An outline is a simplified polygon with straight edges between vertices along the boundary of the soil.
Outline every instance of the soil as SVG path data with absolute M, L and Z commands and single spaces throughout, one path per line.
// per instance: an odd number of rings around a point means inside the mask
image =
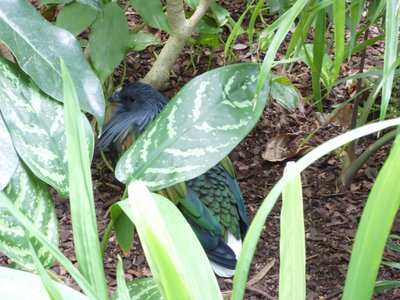
M 389 148 L 385 147 L 376 153 L 358 173 L 349 187 L 343 187 L 339 179 L 342 164 L 340 158 L 334 153 L 317 161 L 302 174 L 306 239 L 307 272 L 307 299 L 340 299 L 356 230 L 363 208 L 376 175 L 386 158 Z M 304 103 L 295 111 L 288 111 L 272 101 L 266 108 L 258 124 L 230 155 L 238 171 L 238 180 L 245 199 L 247 212 L 251 221 L 268 193 L 282 175 L 287 160 L 276 162 L 270 162 L 263 159 L 262 154 L 271 139 L 282 134 L 295 134 L 297 142 L 302 140 L 317 128 L 316 135 L 306 144 L 311 147 L 315 147 L 346 130 L 339 122 L 323 123 L 317 109 L 309 103 Z M 279 219 L 281 204 L 279 200 L 268 218 L 261 236 L 251 267 L 250 278 L 253 282 L 246 292 L 246 299 L 278 299 L 279 265 Z M 94 181 L 94 192 L 100 237 L 109 222 L 108 210 L 111 204 L 119 200 L 123 189 L 99 157 L 95 157 L 92 169 Z M 210 50 L 204 48 L 194 71 L 192 67 L 186 68 L 190 61 L 190 49 L 186 48 L 179 61 L 175 64 L 169 86 L 163 92 L 169 99 L 187 82 L 194 77 L 206 71 Z M 76 263 L 73 247 L 71 225 L 68 201 L 60 199 L 54 192 L 54 196 L 60 225 L 60 247 L 66 256 Z M 146 51 L 129 53 L 127 57 L 127 81 L 137 81 L 145 75 L 155 60 L 154 52 L 159 52 L 159 47 L 149 47 Z M 131 253 L 124 257 L 124 269 L 128 281 L 134 279 L 151 275 L 137 236 Z M 311 77 L 309 68 L 301 63 L 296 63 L 290 73 L 280 68 L 274 69 L 277 74 L 286 74 L 296 86 L 305 100 L 311 92 Z M 116 289 L 116 254 L 122 255 L 112 234 L 106 250 L 104 262 L 110 291 Z M 323 101 L 326 113 L 350 98 L 351 89 L 345 83 L 335 87 L 328 98 Z M 383 49 L 381 43 L 368 48 L 366 64 L 367 68 L 382 65 Z M 249 54 L 247 35 L 242 35 L 235 43 L 242 45 L 234 51 L 237 62 L 255 61 Z M 244 7 L 243 1 L 220 1 L 231 13 L 234 19 L 238 19 Z M 352 56 L 343 67 L 341 77 L 356 73 L 359 67 L 360 57 Z M 380 267 L 379 279 L 400 279 L 399 273 L 388 267 Z M 57 265 L 51 269 L 67 284 L 76 287 L 76 285 L 64 269 Z M 400 298 L 400 288 L 374 295 L 374 299 L 393 299 Z M 217 49 L 212 59 L 212 69 L 223 65 L 223 49 Z M 220 278 L 219 283 L 224 295 L 229 296 L 233 280 Z M 359 155 L 376 137 L 368 137 L 360 142 L 357 149 Z M 392 251 L 386 249 L 385 258 L 390 260 L 399 261 L 399 257 Z M 285 40 L 278 54 L 278 58 L 284 58 L 289 39 Z M 397 218 L 392 230 L 392 234 L 400 234 L 400 222 Z M 130 21 L 131 27 L 135 27 L 141 20 L 135 14 Z M 116 78 L 120 77 L 120 68 L 116 73 Z M 229 33 L 227 28 L 224 37 Z

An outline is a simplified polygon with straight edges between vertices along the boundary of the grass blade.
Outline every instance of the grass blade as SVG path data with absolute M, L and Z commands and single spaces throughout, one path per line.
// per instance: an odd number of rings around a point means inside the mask
M 285 186 L 296 176 L 310 165 L 323 156 L 329 153 L 333 150 L 361 137 L 384 129 L 392 126 L 396 126 L 400 125 L 400 118 L 394 119 L 366 125 L 347 132 L 324 143 L 306 155 L 297 162 L 295 167 L 283 177 L 279 180 L 264 200 L 251 224 L 244 240 L 243 247 L 236 268 L 236 274 L 234 280 L 232 299 L 239 300 L 243 299 L 245 288 L 250 266 L 262 229 L 269 214 Z
M 282 201 L 280 237 L 280 261 L 279 284 L 279 299 L 283 300 L 290 299 L 294 299 L 301 300 L 306 298 L 306 289 L 305 268 L 306 264 L 305 245 L 304 220 L 303 211 L 303 203 L 301 178 L 298 174 L 285 188 L 282 193 Z M 290 162 L 286 164 L 285 173 L 295 166 L 295 162 Z
M 380 120 L 384 120 L 390 99 L 393 83 L 394 74 L 394 70 L 392 67 L 395 63 L 397 56 L 397 52 L 399 29 L 399 12 L 398 1 L 394 0 L 387 0 L 386 5 L 386 14 L 385 29 L 386 33 L 385 38 L 384 66 L 384 76 L 387 78 L 384 83 L 382 87 L 382 94 L 380 116 Z
M 332 75 L 329 90 L 331 89 L 339 75 L 340 71 L 341 64 L 343 60 L 344 56 L 345 29 L 345 0 L 334 0 L 333 2 L 334 22 L 335 26 L 334 30 L 335 50 L 335 57 L 333 74 Z
M 371 299 L 373 293 L 374 285 L 385 246 L 392 224 L 400 205 L 400 186 L 398 183 L 398 178 L 400 167 L 400 137 L 399 134 L 387 159 L 379 174 L 370 193 L 360 221 L 352 251 L 344 290 L 343 299 Z
M 100 246 L 98 239 L 98 232 L 95 213 L 88 147 L 85 138 L 82 120 L 80 117 L 80 110 L 75 88 L 67 68 L 62 60 L 61 65 L 64 89 L 65 120 L 67 139 L 67 151 L 69 183 L 71 213 L 75 251 L 80 268 L 83 274 L 89 281 L 97 292 L 98 299 L 108 299 L 108 293 L 106 283 Z

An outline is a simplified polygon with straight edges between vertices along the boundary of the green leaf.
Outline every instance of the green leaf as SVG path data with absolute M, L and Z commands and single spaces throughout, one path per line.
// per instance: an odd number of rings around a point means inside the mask
M 202 34 L 218 34 L 222 32 L 222 28 L 220 28 L 213 18 L 206 16 L 204 16 L 199 22 L 197 25 L 198 27 L 198 31 Z
M 265 81 L 269 78 L 271 69 L 277 52 L 282 42 L 286 36 L 290 29 L 295 19 L 300 13 L 303 9 L 305 5 L 310 1 L 308 0 L 300 0 L 295 2 L 293 6 L 279 19 L 283 20 L 280 24 L 279 28 L 272 41 L 265 56 L 264 60 L 262 64 L 260 73 L 258 77 L 256 93 L 255 98 L 257 100 L 265 85 Z
M 62 105 L 41 92 L 37 86 L 14 64 L 0 57 L 0 96 L 2 100 L 0 103 L 0 109 L 13 141 L 15 148 L 20 156 L 33 172 L 37 176 L 44 181 L 52 186 L 63 195 L 67 195 L 68 191 L 67 166 L 65 159 L 66 140 Z M 85 125 L 84 130 L 86 137 L 86 144 L 89 145 L 90 153 L 90 158 L 93 155 L 94 143 L 93 133 L 90 125 L 83 113 L 79 113 Z
M 275 100 L 281 105 L 287 109 L 292 110 L 296 109 L 301 101 L 300 95 L 298 91 L 295 87 L 291 82 L 289 78 L 285 76 L 273 76 L 273 80 L 271 81 L 271 85 L 270 96 Z
M 128 45 L 129 29 L 124 12 L 116 3 L 111 2 L 104 6 L 104 14 L 98 16 L 98 17 L 91 27 L 89 46 L 90 56 L 101 82 L 103 83 L 107 77 L 113 73 L 115 69 L 120 63 L 124 57 Z
M 331 75 L 329 89 L 331 89 L 339 75 L 342 62 L 344 58 L 345 29 L 345 4 L 346 4 L 345 0 L 333 0 L 333 6 L 334 26 L 335 24 L 334 30 L 335 52 L 335 58 L 333 72 Z
M 73 1 L 74 0 L 40 0 L 40 7 L 48 4 L 58 4 L 63 3 L 67 4 Z
M 384 75 L 386 79 L 383 84 L 382 89 L 382 94 L 380 112 L 380 118 L 381 122 L 385 118 L 389 103 L 392 89 L 395 69 L 393 67 L 396 63 L 398 42 L 397 42 L 399 34 L 399 14 L 400 10 L 398 1 L 392 0 L 387 0 L 386 3 L 385 28 L 385 41 L 384 64 Z
M 141 51 L 152 45 L 157 45 L 161 44 L 161 40 L 153 35 L 141 32 L 137 32 L 139 33 L 130 33 L 129 36 L 127 44 L 129 44 L 127 46 L 129 50 L 137 51 Z
M 13 53 L 16 57 L 21 67 L 34 81 L 42 90 L 55 99 L 62 102 L 62 81 L 59 60 L 62 57 L 71 70 L 71 75 L 78 92 L 80 101 L 81 108 L 95 116 L 101 129 L 103 123 L 105 106 L 102 90 L 98 79 L 92 70 L 83 54 L 80 46 L 72 34 L 51 24 L 40 15 L 32 5 L 25 1 L 2 0 L 0 8 L 0 39 Z
M 42 232 L 53 245 L 58 247 L 58 223 L 51 194 L 47 185 L 32 174 L 26 166 L 21 162 L 17 168 L 14 175 L 5 191 L 5 195 L 13 202 L 15 207 L 30 220 L 33 222 L 35 227 Z M 0 228 L 0 252 L 8 256 L 22 268 L 26 270 L 35 271 L 36 268 L 31 256 L 29 236 L 25 234 L 25 230 L 19 223 L 0 202 L 0 222 L 2 225 Z M 55 259 L 43 245 L 36 241 L 33 241 L 33 245 L 40 260 L 45 267 L 49 267 L 53 265 Z
M 173 203 L 167 199 L 157 194 L 151 194 L 142 182 L 134 181 L 128 187 L 129 199 L 118 203 L 135 224 L 148 262 L 163 295 L 167 299 L 222 299 L 216 279 L 213 273 L 207 257 L 201 245 L 187 222 Z
M 230 15 L 229 11 L 226 9 L 217 4 L 218 3 L 214 0 L 213 0 L 210 7 L 213 14 L 214 15 L 218 25 L 220 27 L 224 26 L 228 21 L 228 19 Z
M 132 222 L 122 210 L 117 202 L 111 206 L 110 214 L 111 218 L 114 222 L 114 227 L 118 244 L 121 248 L 124 254 L 128 254 L 131 249 L 133 242 L 134 238 L 135 228 Z
M 35 238 L 47 249 L 48 249 L 57 261 L 68 271 L 84 292 L 87 295 L 92 299 L 97 299 L 96 294 L 91 286 L 82 275 L 75 267 L 72 262 L 68 260 L 58 248 L 58 246 L 54 245 L 35 225 L 32 221 L 19 210 L 16 206 L 4 193 L 5 192 L 0 192 L 0 205 L 7 209 L 18 222 L 24 227 L 25 231 L 29 231 L 30 234 Z M 1 292 L 4 290 L 0 290 L 0 294 Z
M 98 231 L 94 204 L 90 162 L 88 155 L 89 151 L 84 134 L 84 124 L 80 115 L 80 110 L 77 96 L 72 79 L 64 62 L 61 59 L 61 67 L 63 80 L 65 108 L 65 112 L 64 117 L 66 126 L 67 144 L 66 156 L 68 163 L 71 215 L 74 241 L 75 251 L 80 268 L 84 276 L 90 283 L 97 292 L 97 299 L 108 299 L 108 294 L 100 246 L 98 239 Z
M 18 163 L 18 157 L 13 145 L 10 135 L 2 117 L 0 113 L 0 138 L 1 142 L 0 147 L 0 192 L 6 187 L 14 173 L 17 167 Z
M 129 0 L 129 2 L 136 12 L 138 12 L 145 22 L 145 23 L 151 27 L 163 30 L 169 33 L 170 29 L 167 16 L 164 14 L 160 0 L 145 0 L 147 1 L 139 0 Z
M 117 299 L 125 300 L 126 299 L 130 299 L 129 291 L 125 280 L 125 277 L 123 269 L 123 263 L 121 258 L 119 254 L 118 256 L 117 273 L 117 291 L 116 291 L 118 296 Z
M 400 205 L 400 186 L 397 179 L 399 175 L 400 165 L 400 135 L 398 135 L 390 152 L 389 156 L 378 175 L 370 193 L 361 218 L 352 250 L 344 291 L 343 299 L 370 299 L 373 293 L 374 283 L 377 276 L 385 245 L 389 235 L 391 227 Z
M 74 2 L 64 6 L 59 12 L 57 16 L 56 25 L 69 31 L 76 36 L 83 32 L 87 28 L 91 25 L 98 15 L 98 11 L 95 10 L 89 6 L 78 2 Z
M 277 182 L 263 202 L 253 220 L 251 224 L 244 240 L 242 250 L 237 263 L 233 288 L 232 300 L 239 300 L 243 299 L 250 266 L 259 239 L 267 218 L 285 186 L 295 178 L 299 174 L 309 166 L 323 156 L 329 153 L 333 150 L 361 137 L 384 129 L 393 126 L 400 126 L 400 118 L 397 118 L 360 127 L 333 138 L 313 150 L 299 160 L 297 162 L 294 168 L 284 176 Z M 364 299 L 362 298 L 352 298 L 355 299 Z
M 155 279 L 151 277 L 147 278 L 139 278 L 127 283 L 128 288 L 130 296 L 131 297 L 127 299 L 136 300 L 163 300 L 163 298 L 160 291 Z M 126 300 L 126 298 L 119 298 L 117 291 L 113 296 L 111 300 Z
M 75 1 L 86 5 L 92 7 L 92 8 L 97 10 L 101 12 L 102 12 L 103 8 L 103 4 L 102 0 L 77 0 Z
M 381 280 L 383 281 L 378 281 L 375 283 L 374 292 L 377 293 L 385 291 L 385 290 L 399 288 L 400 286 L 400 281 L 398 280 Z
M 305 239 L 304 227 L 303 204 L 301 178 L 298 174 L 284 189 L 282 193 L 282 206 L 280 224 L 280 260 L 279 283 L 279 299 L 285 300 L 286 299 L 306 299 L 306 280 L 305 276 L 306 268 Z M 285 169 L 285 173 L 295 166 L 295 162 L 288 162 Z
M 252 99 L 253 99 L 260 66 L 256 64 L 238 64 L 224 67 L 207 72 L 190 81 L 168 104 L 158 117 L 140 136 L 133 146 L 127 150 L 119 161 L 116 170 L 116 176 L 122 182 L 128 183 L 134 179 L 142 179 L 151 190 L 157 190 L 179 182 L 191 179 L 203 173 L 221 160 L 240 142 L 255 125 L 264 108 L 268 93 L 268 87 L 264 86 L 259 102 L 254 109 Z
M 0 299 L 49 299 L 48 295 L 43 285 L 39 276 L 37 275 L 26 272 L 3 267 L 0 267 L 0 286 L 2 287 L 0 290 Z M 88 300 L 89 298 L 70 287 L 58 283 L 54 283 L 64 300 Z

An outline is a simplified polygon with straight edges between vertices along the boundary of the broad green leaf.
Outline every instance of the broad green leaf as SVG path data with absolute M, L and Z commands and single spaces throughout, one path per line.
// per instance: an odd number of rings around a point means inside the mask
M 83 110 L 90 113 L 95 116 L 101 129 L 103 123 L 105 107 L 103 95 L 100 83 L 84 56 L 81 48 L 72 34 L 51 24 L 40 15 L 33 6 L 26 1 L 2 0 L 0 7 L 0 39 L 13 53 L 16 57 L 20 66 L 33 80 L 43 91 L 58 101 L 62 101 L 62 81 L 59 60 L 62 57 L 71 70 L 71 75 L 80 97 L 80 105 Z
M 49 4 L 58 4 L 62 3 L 67 4 L 73 1 L 74 0 L 40 0 L 40 6 L 43 6 Z
M 153 35 L 141 32 L 137 32 L 139 33 L 130 33 L 128 39 L 127 46 L 129 50 L 137 51 L 141 51 L 152 45 L 157 45 L 161 44 L 161 40 Z
M 295 299 L 297 300 L 306 299 L 306 265 L 305 242 L 303 206 L 302 188 L 300 175 L 297 175 L 284 189 L 282 193 L 282 206 L 280 222 L 280 260 L 279 283 L 279 299 L 283 300 L 290 299 Z M 285 173 L 295 166 L 295 162 L 288 162 L 285 169 Z
M 164 14 L 160 0 L 129 0 L 129 2 L 136 12 L 138 12 L 145 22 L 145 23 L 151 27 L 163 30 L 169 33 L 170 29 L 167 16 Z
M 289 110 L 295 110 L 298 106 L 300 104 L 301 100 L 300 94 L 293 84 L 291 82 L 289 78 L 285 76 L 273 76 L 271 83 L 270 96 L 280 104 L 284 107 Z
M 213 18 L 206 16 L 204 16 L 199 22 L 197 25 L 198 29 L 198 32 L 202 34 L 216 34 L 216 35 L 222 32 L 222 28 L 220 28 Z
M 243 299 L 248 275 L 251 262 L 253 257 L 263 228 L 266 220 L 269 214 L 286 185 L 294 179 L 299 174 L 309 166 L 323 156 L 329 153 L 335 149 L 361 137 L 384 129 L 393 126 L 400 126 L 400 118 L 399 118 L 371 124 L 369 124 L 347 132 L 331 139 L 313 150 L 296 162 L 295 166 L 277 182 L 263 202 L 253 220 L 251 224 L 244 240 L 242 250 L 237 263 L 233 288 L 232 300 L 239 300 Z M 352 298 L 355 299 L 370 299 L 368 298 Z
M 160 287 L 161 292 L 166 299 L 222 299 L 216 279 L 204 250 L 185 219 L 173 203 L 167 199 L 157 194 L 150 194 L 143 182 L 135 181 L 128 185 L 129 199 L 118 203 L 123 210 L 135 224 L 145 253 L 153 275 Z
M 103 8 L 103 4 L 102 0 L 77 0 L 75 1 L 89 6 L 92 7 L 92 8 L 102 12 Z
M 101 300 L 108 299 L 108 294 L 103 264 L 103 260 L 98 239 L 98 231 L 94 203 L 90 161 L 88 154 L 89 150 L 85 138 L 84 124 L 80 115 L 80 108 L 75 88 L 69 72 L 63 60 L 61 60 L 61 66 L 63 81 L 63 85 L 65 108 L 64 117 L 66 126 L 67 146 L 66 156 L 68 164 L 71 216 L 73 232 L 75 251 L 81 272 L 97 293 L 97 299 Z
M 111 2 L 104 6 L 104 13 L 98 16 L 98 17 L 91 27 L 89 46 L 90 56 L 101 82 L 103 83 L 107 77 L 113 73 L 115 69 L 120 63 L 124 57 L 128 45 L 129 29 L 124 12 L 116 3 Z
M 344 290 L 343 299 L 371 299 L 376 278 L 386 242 L 388 238 L 392 224 L 400 206 L 400 186 L 397 179 L 398 179 L 400 167 L 400 136 L 399 134 L 394 143 L 389 156 L 378 175 L 371 190 L 360 221 L 352 251 Z
M 59 12 L 57 16 L 56 25 L 67 30 L 76 36 L 83 32 L 84 30 L 92 24 L 99 12 L 89 6 L 78 2 L 74 2 L 64 6 Z
M 116 235 L 117 242 L 124 254 L 128 254 L 131 249 L 133 242 L 134 238 L 135 228 L 133 224 L 117 203 L 116 203 L 111 206 L 110 215 L 114 223 L 114 228 Z
M 19 211 L 32 221 L 35 227 L 43 233 L 52 244 L 58 247 L 58 223 L 51 194 L 47 185 L 32 174 L 26 166 L 21 162 L 18 166 L 16 171 L 8 186 L 5 190 L 5 193 Z M 31 256 L 29 236 L 26 235 L 25 230 L 19 223 L 0 202 L 0 252 L 11 258 L 21 268 L 32 271 L 37 270 Z M 50 267 L 54 262 L 54 258 L 44 246 L 34 240 L 33 245 L 40 260 L 45 267 Z
M 223 26 L 228 22 L 228 18 L 230 15 L 229 11 L 226 9 L 217 4 L 218 3 L 214 0 L 213 0 L 210 7 L 213 14 L 217 22 L 219 27 Z
M 163 300 L 163 298 L 160 291 L 155 279 L 152 276 L 147 278 L 139 278 L 127 283 L 128 288 L 131 300 Z M 120 299 L 117 292 L 113 295 L 112 300 L 127 300 L 125 299 Z
M 128 288 L 125 279 L 125 275 L 123 269 L 123 264 L 122 259 L 119 254 L 118 256 L 117 273 L 117 289 L 116 294 L 118 295 L 117 298 L 118 299 L 125 300 L 130 299 L 129 289 Z
M 180 92 L 172 99 L 161 113 L 138 139 L 132 147 L 126 151 L 118 163 L 116 170 L 116 176 L 122 182 L 128 183 L 134 179 L 141 179 L 152 190 L 157 190 L 179 182 L 191 179 L 203 173 L 221 160 L 240 142 L 255 125 L 264 108 L 268 93 L 268 87 L 264 86 L 259 102 L 254 109 L 252 101 L 260 68 L 259 64 L 236 64 L 209 71 L 192 80 L 182 88 Z
M 385 291 L 385 290 L 399 288 L 400 286 L 400 280 L 381 280 L 383 281 L 378 281 L 375 283 L 374 292 L 377 293 Z
M 39 276 L 37 275 L 22 271 L 4 267 L 0 267 L 0 299 L 11 299 L 18 300 L 22 299 L 37 300 L 49 299 L 48 295 L 43 285 Z M 58 283 L 54 283 L 64 300 L 88 300 L 89 298 L 70 287 Z
M 37 176 L 44 181 L 52 186 L 63 195 L 67 195 L 68 191 L 67 164 L 65 151 L 66 147 L 66 140 L 62 105 L 41 92 L 37 86 L 14 64 L 0 57 L 0 96 L 2 100 L 0 103 L 0 109 L 13 141 L 15 148 L 20 156 L 33 172 Z M 91 158 L 93 154 L 94 144 L 93 132 L 90 125 L 83 113 L 78 113 L 84 121 L 85 127 L 86 142 L 89 146 Z
M 397 53 L 399 30 L 399 14 L 400 10 L 398 1 L 394 0 L 387 0 L 386 3 L 385 28 L 385 41 L 384 64 L 384 75 L 386 79 L 383 84 L 382 89 L 382 94 L 380 112 L 380 119 L 381 121 L 385 119 L 386 114 L 389 103 L 392 90 L 394 74 L 395 70 L 393 67 L 395 64 L 398 57 Z
M 14 218 L 24 227 L 25 231 L 29 231 L 32 237 L 36 238 L 54 257 L 68 272 L 74 279 L 78 284 L 85 294 L 92 299 L 97 299 L 96 294 L 92 287 L 75 267 L 71 261 L 66 258 L 63 254 L 58 248 L 59 247 L 55 245 L 47 238 L 48 237 L 39 230 L 31 220 L 20 211 L 13 201 L 8 198 L 4 192 L 0 192 L 0 205 L 7 209 Z
M 0 148 L 0 191 L 4 189 L 7 185 L 14 173 L 17 167 L 18 163 L 18 157 L 13 145 L 10 135 L 2 117 L 0 113 L 0 141 L 1 139 Z

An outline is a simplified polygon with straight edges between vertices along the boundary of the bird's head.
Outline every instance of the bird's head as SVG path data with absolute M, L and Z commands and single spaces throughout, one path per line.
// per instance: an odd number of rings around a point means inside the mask
M 98 147 L 104 150 L 117 141 L 123 143 L 125 139 L 132 135 L 139 135 L 153 120 L 164 107 L 167 103 L 167 99 L 153 87 L 147 84 L 136 82 L 125 85 L 121 90 L 118 90 L 113 93 L 109 99 L 110 102 L 114 104 L 115 108 L 110 120 L 108 121 L 103 130 L 103 133 L 98 142 Z

